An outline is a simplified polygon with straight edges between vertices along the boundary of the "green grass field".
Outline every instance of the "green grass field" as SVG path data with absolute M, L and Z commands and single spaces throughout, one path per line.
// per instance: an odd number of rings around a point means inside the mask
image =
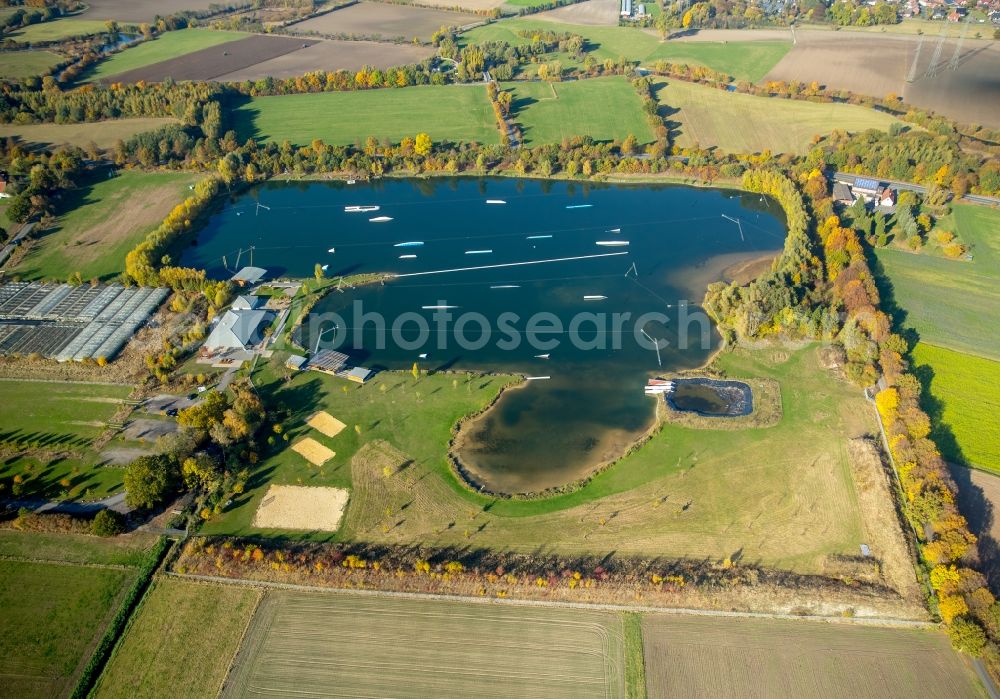
M 21 478 L 21 497 L 54 499 L 71 498 L 92 499 L 122 491 L 122 469 L 96 466 L 101 460 L 90 447 L 92 441 L 104 430 L 103 424 L 113 416 L 124 398 L 130 393 L 131 387 L 21 381 L 0 381 L 0 438 L 19 441 L 27 453 L 0 459 L 0 496 L 9 496 L 16 476 Z
M 4 139 L 12 137 L 24 143 L 51 146 L 67 144 L 85 148 L 93 143 L 102 149 L 110 149 L 120 140 L 126 140 L 136 134 L 156 129 L 177 121 L 169 118 L 133 118 L 74 124 L 30 124 L 24 125 L 4 124 L 0 125 L 0 138 Z
M 757 41 L 721 43 L 697 42 L 661 42 L 658 37 L 637 28 L 586 26 L 555 23 L 539 20 L 515 18 L 499 21 L 475 28 L 460 37 L 462 44 L 501 41 L 514 45 L 530 43 L 530 39 L 516 34 L 521 30 L 540 30 L 560 33 L 567 32 L 585 37 L 588 42 L 587 51 L 599 60 L 625 58 L 638 61 L 647 65 L 661 59 L 673 62 L 702 65 L 727 73 L 738 79 L 758 81 L 791 49 L 791 41 Z
M 64 280 L 79 271 L 84 279 L 111 279 L 123 271 L 126 254 L 151 230 L 158 226 L 170 211 L 189 194 L 189 187 L 199 179 L 197 174 L 130 171 L 121 171 L 115 178 L 101 178 L 67 193 L 60 202 L 55 226 L 35 236 L 32 249 L 12 272 L 24 279 L 49 279 Z
M 0 560 L 0 653 L 0 693 L 6 696 L 69 696 L 95 645 L 114 613 L 122 592 L 136 575 L 131 570 Z
M 890 248 L 877 250 L 878 259 L 892 285 L 895 302 L 905 313 L 903 326 L 915 329 L 921 340 L 931 344 L 1000 361 L 1000 348 L 996 341 L 996 328 L 1000 326 L 1000 231 L 1000 211 L 986 207 L 971 205 L 955 205 L 954 210 L 958 237 L 969 246 L 973 261 L 952 260 L 928 254 L 914 254 Z
M 28 559 L 41 562 L 59 562 L 69 564 L 87 564 L 132 567 L 140 567 L 156 540 L 154 535 L 135 532 L 127 536 L 107 539 L 90 536 L 59 533 L 25 532 L 11 529 L 0 529 L 0 557 L 12 559 Z
M 209 697 L 217 694 L 258 600 L 259 592 L 246 587 L 210 585 L 163 577 L 156 580 L 133 617 L 94 690 L 94 697 L 163 697 L 168 696 Z
M 870 129 L 886 130 L 897 120 L 886 114 L 857 105 L 781 100 L 730 92 L 684 81 L 659 79 L 654 83 L 658 99 L 665 112 L 668 123 L 673 122 L 674 142 L 683 147 L 698 145 L 704 148 L 716 147 L 724 152 L 747 154 L 769 150 L 773 153 L 806 154 L 812 146 L 811 140 L 814 135 L 825 135 L 836 129 L 858 132 Z
M 284 426 L 292 442 L 308 434 L 336 452 L 336 457 L 319 469 L 287 449 L 263 461 L 235 506 L 204 526 L 203 533 L 278 536 L 282 532 L 254 530 L 249 523 L 269 483 L 350 487 L 352 497 L 339 533 L 311 537 L 436 546 L 476 546 L 523 551 L 552 550 L 566 555 L 617 552 L 621 555 L 724 558 L 740 548 L 750 561 L 805 572 L 822 571 L 827 555 L 854 553 L 861 542 L 861 518 L 846 456 L 847 439 L 873 430 L 870 411 L 858 391 L 821 369 L 813 347 L 791 353 L 723 354 L 717 364 L 732 376 L 772 378 L 781 384 L 784 417 L 778 425 L 764 430 L 698 430 L 667 423 L 656 437 L 575 492 L 538 501 L 490 500 L 472 493 L 458 482 L 445 459 L 451 426 L 460 417 L 487 403 L 506 380 L 498 376 L 473 381 L 442 374 L 423 377 L 416 384 L 408 373 L 381 373 L 364 386 L 312 373 L 296 374 L 287 385 L 271 367 L 260 366 L 255 379 L 272 404 L 294 411 Z M 334 438 L 326 438 L 303 424 L 317 409 L 324 409 L 349 427 Z M 393 470 L 406 460 L 413 462 L 400 472 Z M 767 532 L 768 536 L 748 536 L 746 531 Z
M 363 142 L 370 136 L 397 143 L 404 137 L 426 131 L 434 141 L 463 141 L 490 144 L 499 143 L 499 134 L 491 106 L 482 85 L 468 86 L 425 86 L 383 90 L 262 97 L 252 99 L 238 108 L 232 117 L 241 140 L 252 137 L 262 140 L 281 142 L 287 139 L 294 144 L 305 145 L 318 138 L 331 145 L 346 145 Z
M 7 52 L 3 53 L 3 59 L 0 63 L 0 78 L 17 79 L 40 75 L 47 72 L 66 58 L 50 51 L 38 50 L 26 50 L 28 51 Z
M 870 699 L 915 696 L 983 697 L 985 692 L 966 660 L 950 648 L 946 634 L 924 630 L 880 628 L 788 620 L 730 619 L 648 614 L 643 620 L 643 632 L 646 648 L 647 682 L 650 697 L 722 697 L 731 696 L 820 698 L 838 696 Z
M 485 605 L 425 600 L 387 599 L 339 594 L 316 594 L 268 591 L 252 621 L 222 696 L 274 695 L 292 688 L 303 695 L 329 694 L 333 688 L 339 696 L 492 696 L 613 699 L 625 697 L 624 658 L 621 616 L 613 612 Z
M 31 25 L 6 35 L 19 42 L 26 43 L 53 41 L 74 37 L 87 36 L 108 31 L 104 20 L 86 20 L 71 18 L 63 18 Z
M 563 139 L 574 136 L 590 136 L 599 141 L 623 140 L 631 133 L 642 143 L 652 142 L 654 136 L 642 110 L 642 104 L 635 90 L 623 77 L 611 77 L 561 83 L 534 82 L 510 83 L 503 86 L 514 90 L 512 108 L 517 122 L 522 127 L 525 145 L 532 146 L 550 143 L 560 143 Z
M 251 35 L 242 32 L 220 31 L 204 29 L 187 29 L 167 32 L 153 40 L 146 41 L 117 53 L 98 63 L 94 69 L 86 73 L 86 78 L 92 80 L 108 78 L 121 73 L 157 63 L 217 45 L 245 38 Z
M 924 379 L 932 397 L 927 406 L 935 424 L 933 438 L 948 460 L 1000 473 L 1000 425 L 996 418 L 1000 411 L 1000 362 L 990 360 L 938 347 L 922 342 L 914 348 L 912 356 L 917 373 Z

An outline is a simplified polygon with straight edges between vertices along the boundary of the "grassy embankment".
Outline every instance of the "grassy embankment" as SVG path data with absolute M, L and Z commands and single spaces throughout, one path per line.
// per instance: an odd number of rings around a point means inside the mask
M 283 532 L 254 530 L 252 517 L 269 483 L 349 487 L 352 493 L 342 530 L 336 534 L 296 533 L 312 539 L 345 539 L 402 544 L 478 546 L 522 551 L 551 550 L 567 555 L 617 552 L 622 555 L 725 558 L 738 550 L 754 562 L 800 571 L 822 571 L 827 554 L 854 553 L 862 537 L 858 506 L 845 454 L 848 437 L 871 432 L 870 412 L 855 389 L 820 368 L 814 347 L 791 353 L 771 351 L 722 355 L 717 364 L 732 376 L 759 376 L 780 382 L 784 417 L 778 425 L 765 429 L 707 431 L 667 424 L 656 437 L 575 492 L 538 501 L 491 500 L 472 493 L 456 480 L 445 457 L 454 421 L 488 403 L 506 382 L 504 377 L 470 379 L 446 374 L 423 376 L 417 382 L 407 373 L 382 373 L 364 387 L 314 373 L 299 374 L 282 384 L 284 370 L 262 365 L 255 378 L 273 409 L 292 411 L 284 426 L 290 442 L 309 435 L 336 452 L 336 457 L 319 469 L 286 448 L 262 462 L 250 479 L 247 493 L 227 512 L 204 525 L 203 533 L 278 536 Z M 311 414 L 322 408 L 349 426 L 335 438 L 326 438 L 304 424 Z
M 91 445 L 132 389 L 128 386 L 90 385 L 66 383 L 43 383 L 28 381 L 0 381 L 0 436 L 6 443 L 17 441 L 24 452 L 20 455 L 0 459 L 0 497 L 10 497 L 17 477 L 21 479 L 19 497 L 54 499 L 96 499 L 122 490 L 122 468 L 101 465 L 103 460 Z
M 89 20 L 70 18 L 63 18 L 31 25 L 10 33 L 6 36 L 20 43 L 30 43 L 54 41 L 70 38 L 88 36 L 108 31 L 104 20 Z
M 78 271 L 85 280 L 93 278 L 109 280 L 124 271 L 125 255 L 151 230 L 157 227 L 171 210 L 189 194 L 189 187 L 200 178 L 194 173 L 172 173 L 123 171 L 111 179 L 97 179 L 65 194 L 59 203 L 58 216 L 53 227 L 34 236 L 33 248 L 11 273 L 25 279 L 50 279 L 65 280 Z
M 86 72 L 86 78 L 90 80 L 106 79 L 125 72 L 175 58 L 207 48 L 249 37 L 247 33 L 202 29 L 186 29 L 167 32 L 150 41 L 146 41 L 117 53 L 100 62 L 90 71 Z
M 250 137 L 279 143 L 287 139 L 296 145 L 307 145 L 317 138 L 331 145 L 347 145 L 364 142 L 368 136 L 397 143 L 404 137 L 426 132 L 436 141 L 499 143 L 499 136 L 493 111 L 482 85 L 462 86 L 421 86 L 402 89 L 260 97 L 251 99 L 236 109 L 232 116 L 240 141 Z
M 533 82 L 505 83 L 504 88 L 513 90 L 512 111 L 523 132 L 525 145 L 530 146 L 561 142 L 565 138 L 586 134 L 598 141 L 624 140 L 629 134 L 633 134 L 641 145 L 655 139 L 647 120 L 638 95 L 624 77 L 610 77 L 561 83 Z
M 616 60 L 622 57 L 649 65 L 659 60 L 705 66 L 731 75 L 737 79 L 759 81 L 791 49 L 791 41 L 755 41 L 722 43 L 696 42 L 663 42 L 656 36 L 636 28 L 586 26 L 555 23 L 539 20 L 517 18 L 499 21 L 473 29 L 462 35 L 460 40 L 464 44 L 488 41 L 503 41 L 513 45 L 530 43 L 530 37 L 522 37 L 517 32 L 521 30 L 537 30 L 561 33 L 566 32 L 583 36 L 589 42 L 585 50 L 599 61 Z M 560 54 L 546 59 L 555 58 L 569 64 L 568 58 Z
M 0 617 L 0 691 L 4 696 L 68 696 L 73 690 L 131 585 L 135 582 L 154 538 L 135 534 L 128 540 L 107 541 L 88 536 L 39 534 L 1 530 L 0 538 L 0 607 L 4 610 Z
M 913 352 L 919 373 L 932 395 L 926 406 L 934 424 L 936 441 L 947 459 L 1000 473 L 1000 430 L 996 426 L 995 416 L 1000 405 L 1000 350 L 996 342 L 996 329 L 1000 324 L 1000 238 L 995 234 L 1000 228 L 1000 212 L 982 206 L 956 205 L 954 209 L 955 233 L 969 246 L 973 261 L 953 260 L 929 254 L 915 254 L 896 249 L 877 250 L 877 256 L 891 285 L 895 302 L 902 310 L 903 326 L 914 330 L 920 341 Z
M 806 154 L 812 146 L 813 135 L 826 135 L 835 129 L 858 132 L 870 129 L 886 130 L 897 120 L 887 114 L 856 105 L 784 100 L 724 91 L 707 86 L 677 80 L 657 79 L 654 84 L 657 96 L 667 122 L 673 132 L 673 142 L 682 147 L 699 146 L 731 153 L 755 153 L 767 150 L 776 153 Z

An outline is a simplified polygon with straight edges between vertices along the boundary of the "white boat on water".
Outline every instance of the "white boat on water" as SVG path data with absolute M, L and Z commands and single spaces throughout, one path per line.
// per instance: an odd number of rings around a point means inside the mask
M 333 248 L 328 249 L 328 253 L 335 253 L 335 248 L 331 247 Z
M 377 211 L 381 208 L 377 205 L 350 205 L 344 207 L 344 211 L 347 213 L 368 212 Z
M 408 241 L 395 244 L 394 243 L 394 247 L 415 247 L 424 245 L 424 241 Z
M 507 203 L 505 200 L 499 199 L 487 199 L 485 204 L 496 205 L 503 205 Z
M 400 255 L 398 259 L 413 259 L 417 258 L 417 255 L 413 254 L 403 254 L 405 255 Z
M 427 310 L 440 310 L 455 309 L 459 306 L 452 305 L 426 305 L 421 307 L 422 309 Z
M 551 358 L 549 353 L 546 353 L 544 354 L 535 355 L 535 358 L 542 359 L 547 359 Z
M 378 217 L 370 218 L 368 222 L 374 222 L 378 223 L 392 221 L 393 219 L 392 217 L 384 216 L 380 216 Z
M 564 208 L 569 209 L 576 209 L 589 208 L 593 207 L 593 204 L 581 204 L 577 205 L 568 205 Z
M 628 246 L 630 241 L 614 240 L 610 241 L 596 241 L 596 245 L 600 246 L 613 247 Z
M 325 272 L 328 269 L 329 265 L 327 264 L 325 264 L 321 266 L 321 270 Z
M 471 250 L 465 251 L 465 255 L 485 254 L 489 254 L 494 251 L 491 249 L 484 249 L 480 250 Z
M 426 353 L 422 353 L 417 356 L 421 359 L 426 359 L 428 356 L 428 354 Z
M 614 229 L 610 229 L 606 232 L 613 233 L 619 233 L 621 232 L 621 228 L 612 228 Z
M 529 240 L 548 239 L 554 237 L 551 235 L 533 235 L 531 236 L 527 236 L 526 239 Z
M 507 289 L 520 288 L 520 285 L 510 284 L 503 285 L 493 285 L 489 287 L 492 289 Z
M 609 297 L 602 295 L 586 295 L 582 298 L 587 301 L 591 301 L 604 300 Z
M 525 377 L 527 381 L 547 380 L 550 379 L 550 376 L 528 376 L 530 377 Z

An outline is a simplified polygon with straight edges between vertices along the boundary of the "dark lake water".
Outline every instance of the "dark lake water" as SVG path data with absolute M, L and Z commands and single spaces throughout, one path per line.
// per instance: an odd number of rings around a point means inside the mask
M 514 371 L 541 378 L 509 392 L 466 432 L 458 448 L 459 457 L 476 479 L 494 492 L 523 492 L 561 485 L 587 474 L 595 466 L 621 454 L 654 420 L 654 401 L 641 390 L 648 376 L 704 364 L 719 338 L 698 308 L 706 287 L 732 265 L 778 251 L 786 235 L 780 206 L 756 195 L 664 185 L 603 185 L 497 178 L 438 178 L 349 185 L 342 183 L 268 183 L 234 199 L 207 224 L 181 262 L 206 268 L 214 276 L 227 276 L 222 257 L 233 268 L 239 251 L 254 246 L 253 262 L 275 276 L 311 277 L 316 264 L 328 265 L 327 277 L 363 272 L 390 272 L 401 276 L 384 284 L 326 296 L 304 327 L 302 343 L 312 349 L 319 329 L 321 346 L 340 349 L 356 363 L 376 368 L 445 370 Z M 376 323 L 357 314 L 378 314 L 385 319 L 385 342 L 381 344 Z M 378 205 L 378 212 L 346 213 L 345 206 Z M 658 353 L 641 332 L 664 345 Z M 393 220 L 379 223 L 368 220 L 382 215 Z

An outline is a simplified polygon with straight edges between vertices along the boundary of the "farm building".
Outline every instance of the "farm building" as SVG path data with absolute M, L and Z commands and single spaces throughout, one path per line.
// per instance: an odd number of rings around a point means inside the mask
M 0 286 L 0 354 L 35 354 L 60 361 L 96 359 L 110 360 L 121 350 L 169 294 L 167 288 L 126 288 L 119 285 L 97 286 L 79 286 L 16 282 Z
M 896 200 L 895 192 L 890 187 L 885 187 L 878 196 L 877 205 L 882 208 L 891 208 L 895 206 Z
M 371 370 L 364 367 L 350 367 L 346 365 L 348 358 L 345 354 L 331 350 L 321 350 L 313 355 L 304 368 L 317 371 L 359 383 L 364 383 L 375 373 Z
M 266 275 L 266 270 L 258 267 L 244 267 L 231 277 L 231 281 L 242 287 L 253 286 L 263 280 Z
M 868 178 L 856 177 L 852 189 L 856 195 L 861 195 L 868 201 L 873 200 L 882 188 L 879 182 L 876 180 Z
M 832 194 L 833 198 L 836 202 L 849 206 L 854 203 L 855 198 L 849 185 L 843 182 L 838 181 L 834 183 Z
M 263 338 L 263 331 L 273 318 L 273 313 L 265 310 L 245 310 L 239 311 L 229 310 L 222 317 L 213 329 L 203 346 L 205 350 L 212 352 L 246 349 L 261 342 Z
M 289 369 L 296 371 L 302 370 L 307 362 L 306 357 L 299 355 L 290 355 L 285 362 L 285 366 Z
M 267 301 L 265 298 L 252 295 L 239 295 L 233 302 L 231 306 L 232 310 L 255 310 L 265 305 Z

